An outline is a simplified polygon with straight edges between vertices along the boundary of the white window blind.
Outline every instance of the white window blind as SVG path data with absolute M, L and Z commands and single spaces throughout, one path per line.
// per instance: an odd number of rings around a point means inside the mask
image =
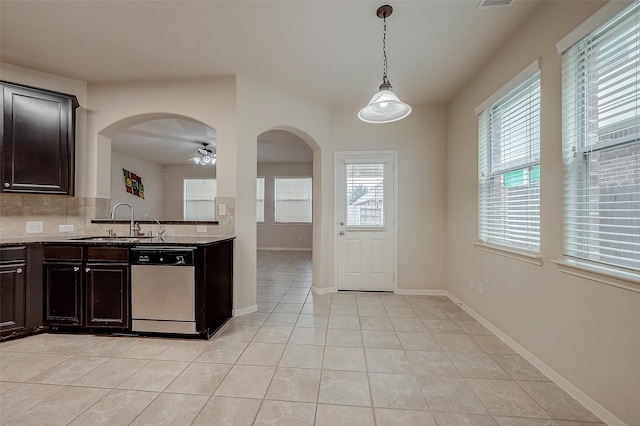
M 540 71 L 534 71 L 532 75 L 525 76 L 524 80 L 499 99 L 479 113 L 479 239 L 484 242 L 539 252 L 540 242 Z
M 346 164 L 346 177 L 345 181 L 346 187 L 346 226 L 382 227 L 385 223 L 384 210 L 384 203 L 385 199 L 384 194 L 384 163 L 354 163 L 352 164 Z
M 587 35 L 563 53 L 563 135 L 565 255 L 606 265 L 640 271 L 640 2 L 635 3 Z
M 215 220 L 217 185 L 216 179 L 189 179 L 184 179 L 184 220 L 199 221 L 211 221 Z
M 256 214 L 257 222 L 264 222 L 264 203 L 265 197 L 264 193 L 265 189 L 265 177 L 257 177 L 256 198 Z
M 288 177 L 275 177 L 275 222 L 284 223 L 311 223 L 312 219 L 312 179 L 309 177 L 298 178 Z

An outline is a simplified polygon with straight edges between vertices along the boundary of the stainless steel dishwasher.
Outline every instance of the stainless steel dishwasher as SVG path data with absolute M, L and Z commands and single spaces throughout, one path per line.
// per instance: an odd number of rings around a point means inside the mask
M 196 334 L 195 305 L 195 272 L 194 259 L 195 249 L 191 247 L 134 247 L 131 251 L 132 255 L 131 270 L 131 305 L 132 331 L 145 332 L 191 334 Z

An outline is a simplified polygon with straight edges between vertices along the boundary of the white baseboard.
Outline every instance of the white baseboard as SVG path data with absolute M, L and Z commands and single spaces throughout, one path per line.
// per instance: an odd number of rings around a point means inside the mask
M 440 289 L 396 289 L 395 294 L 411 296 L 443 296 L 443 295 L 447 296 L 448 294 L 446 290 Z
M 257 305 L 252 305 L 250 306 L 233 310 L 232 312 L 232 316 L 234 317 L 251 313 L 256 312 L 258 308 Z
M 440 289 L 398 289 L 393 293 L 397 294 L 411 296 L 449 296 L 449 294 L 446 290 Z M 333 287 L 327 287 L 321 288 L 315 287 L 311 287 L 311 291 L 317 294 L 325 294 L 335 292 L 339 291 Z
M 311 290 L 312 292 L 319 295 L 331 293 L 335 291 L 333 287 L 328 287 L 320 288 L 313 286 L 312 285 Z
M 574 385 L 568 380 L 511 338 L 487 320 L 448 291 L 444 290 L 443 293 L 462 308 L 466 312 L 479 322 L 501 340 L 528 361 L 561 388 L 576 400 L 593 413 L 609 426 L 626 426 L 626 424 Z
M 270 251 L 312 251 L 312 248 L 305 248 L 285 247 L 258 247 L 257 250 Z

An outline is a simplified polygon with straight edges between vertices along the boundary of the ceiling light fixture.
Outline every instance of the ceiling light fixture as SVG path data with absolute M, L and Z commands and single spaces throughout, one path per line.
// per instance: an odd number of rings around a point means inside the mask
M 192 159 L 193 162 L 200 165 L 214 165 L 216 162 L 216 156 L 213 151 L 207 148 L 207 144 L 203 142 L 203 148 L 199 148 L 196 153 Z
M 368 105 L 360 110 L 358 114 L 360 120 L 371 123 L 387 123 L 396 121 L 405 118 L 410 114 L 412 110 L 410 106 L 402 102 L 393 91 L 393 88 L 387 76 L 386 34 L 386 18 L 392 14 L 393 8 L 389 5 L 384 5 L 377 9 L 377 16 L 383 20 L 383 82 L 379 87 L 379 91 L 374 95 Z

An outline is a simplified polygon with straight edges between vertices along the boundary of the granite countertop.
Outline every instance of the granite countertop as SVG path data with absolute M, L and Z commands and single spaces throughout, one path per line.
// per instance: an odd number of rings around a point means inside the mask
M 59 244 L 106 245 L 148 246 L 203 246 L 213 244 L 224 241 L 235 239 L 235 236 L 227 237 L 201 236 L 169 236 L 162 238 L 157 237 L 149 238 L 138 238 L 133 241 L 127 238 L 110 238 L 106 236 L 89 236 L 75 235 L 67 237 L 54 236 L 46 237 L 28 237 L 2 238 L 0 241 L 0 246 L 27 244 L 44 243 L 49 244 L 54 243 Z

